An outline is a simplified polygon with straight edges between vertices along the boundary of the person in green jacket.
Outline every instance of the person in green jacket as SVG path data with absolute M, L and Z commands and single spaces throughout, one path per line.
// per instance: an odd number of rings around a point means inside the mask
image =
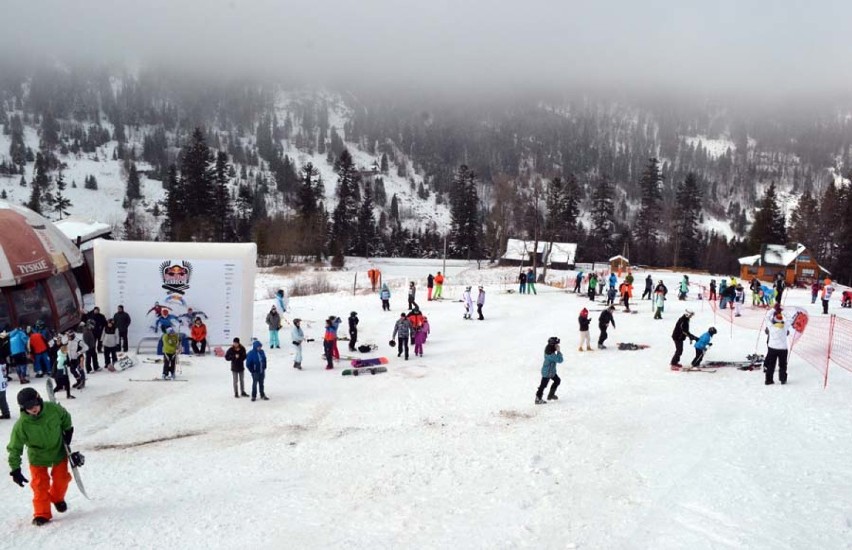
M 175 331 L 173 327 L 169 327 L 166 332 L 162 337 L 162 350 L 164 355 L 163 362 L 163 379 L 166 380 L 170 378 L 174 381 L 177 356 L 180 345 L 180 337 Z
M 32 481 L 34 515 L 33 524 L 39 526 L 43 525 L 51 520 L 51 502 L 58 513 L 63 513 L 68 509 L 64 499 L 69 484 L 72 478 L 68 470 L 69 458 L 66 453 L 65 443 L 70 443 L 74 432 L 70 414 L 59 404 L 50 402 L 45 403 L 34 388 L 28 387 L 19 392 L 17 398 L 22 414 L 13 427 L 9 443 L 7 447 L 9 465 L 11 469 L 10 475 L 15 483 L 22 487 L 28 481 L 21 472 L 23 449 L 27 446 L 27 455 Z

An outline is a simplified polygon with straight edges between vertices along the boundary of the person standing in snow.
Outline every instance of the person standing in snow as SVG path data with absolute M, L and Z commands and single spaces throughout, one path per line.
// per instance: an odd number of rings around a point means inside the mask
M 821 298 L 823 310 L 823 314 L 828 314 L 829 302 L 834 291 L 834 288 L 830 279 L 826 278 L 822 290 Z
M 173 327 L 169 327 L 166 333 L 161 338 L 162 342 L 163 360 L 163 367 L 162 378 L 165 380 L 169 379 L 174 380 L 177 360 L 177 356 L 180 351 L 180 337 Z
M 426 333 L 426 325 L 424 324 L 414 330 L 413 343 L 414 341 L 414 352 L 415 356 L 423 357 L 423 344 L 425 343 L 427 334 Z
M 6 396 L 7 386 L 8 388 L 7 367 L 6 363 L 8 355 L 8 336 L 5 330 L 0 333 L 0 419 L 10 419 L 11 417 Z
M 411 309 L 417 305 L 415 300 L 416 294 L 416 287 L 414 281 L 410 281 L 408 291 L 408 308 Z
M 66 334 L 66 338 L 62 340 L 67 345 L 67 364 L 76 381 L 73 387 L 76 389 L 84 389 L 86 381 L 86 373 L 83 362 L 89 347 L 85 343 L 73 330 L 69 330 Z
M 85 317 L 87 324 L 91 321 L 92 334 L 96 343 L 93 347 L 97 353 L 102 353 L 102 339 L 103 331 L 106 326 L 106 318 L 100 311 L 99 307 L 95 306 Z
M 776 279 L 774 283 L 774 288 L 776 292 L 776 301 L 780 303 L 782 300 L 783 293 L 786 287 L 786 283 L 784 279 L 784 275 L 781 273 L 776 274 Z
M 717 299 L 716 286 L 716 280 L 712 278 L 709 284 L 709 295 L 708 300 L 712 302 L 716 300 Z
M 472 287 L 468 286 L 463 293 L 462 300 L 464 304 L 465 308 L 465 312 L 462 318 L 468 320 L 472 319 L 473 304 L 472 299 L 471 292 L 471 288 Z
M 113 319 L 109 319 L 103 333 L 102 338 L 104 362 L 104 367 L 113 370 L 118 361 L 117 353 L 120 348 L 120 342 L 116 326 Z
M 818 280 L 814 280 L 812 284 L 811 285 L 811 296 L 812 304 L 815 304 L 817 298 L 819 294 L 820 288 L 820 283 Z
M 427 340 L 430 333 L 430 325 L 427 317 L 423 315 L 422 319 L 422 323 L 421 327 L 423 331 L 424 335 L 423 338 L 425 343 L 426 339 Z
M 356 344 L 358 336 L 358 332 L 357 328 L 359 323 L 357 312 L 352 311 L 348 319 L 349 337 L 350 337 L 349 344 L 349 348 L 350 352 L 356 351 Z
M 435 288 L 435 292 L 432 300 L 442 299 L 442 291 L 443 285 L 445 278 L 439 270 L 434 278 Z
M 327 362 L 326 370 L 329 370 L 333 369 L 332 361 L 334 357 L 334 350 L 336 346 L 337 338 L 337 327 L 335 324 L 335 316 L 330 316 L 326 321 L 324 332 L 323 341 L 324 354 Z
M 606 349 L 604 343 L 608 336 L 607 331 L 610 323 L 614 329 L 616 326 L 614 321 L 613 312 L 615 309 L 615 305 L 610 305 L 608 308 L 604 309 L 599 318 L 599 327 L 600 333 L 598 341 L 597 349 Z
M 10 349 L 10 364 L 15 365 L 20 384 L 26 384 L 30 382 L 28 375 L 28 360 L 27 356 L 29 345 L 29 336 L 23 328 L 19 327 L 11 331 L 9 335 Z
M 256 401 L 258 389 L 262 400 L 268 400 L 264 388 L 265 372 L 267 368 L 267 360 L 264 352 L 262 348 L 262 344 L 259 340 L 255 340 L 252 344 L 252 350 L 247 353 L 246 358 L 246 367 L 252 377 L 252 384 L 251 401 Z
M 680 361 L 684 346 L 684 342 L 688 337 L 692 343 L 699 338 L 690 332 L 690 320 L 694 315 L 693 311 L 687 309 L 684 313 L 678 320 L 673 331 L 672 336 L 675 346 L 675 352 L 669 364 L 673 367 L 682 367 Z
M 224 359 L 230 362 L 233 382 L 234 398 L 249 397 L 244 388 L 244 372 L 245 368 L 244 363 L 247 355 L 245 347 L 241 343 L 239 338 L 235 337 L 231 346 L 227 351 Z
M 580 334 L 579 349 L 580 352 L 584 351 L 583 345 L 586 345 L 585 351 L 592 351 L 590 344 L 590 335 L 589 328 L 591 321 L 588 310 L 589 309 L 583 308 L 578 318 Z
M 691 363 L 692 367 L 699 367 L 707 350 L 712 344 L 711 342 L 712 338 L 717 332 L 714 327 L 710 327 L 707 332 L 700 337 L 694 345 L 695 351 L 695 356 Z
M 484 317 L 482 311 L 485 301 L 485 292 L 483 287 L 479 285 L 478 291 L 479 291 L 477 299 L 477 306 L 478 320 L 484 320 Z
M 302 364 L 302 344 L 305 340 L 304 333 L 300 325 L 302 320 L 296 317 L 293 321 L 293 327 L 291 331 L 291 340 L 295 352 L 293 368 L 300 370 L 302 369 L 301 362 Z
M 649 273 L 645 280 L 645 287 L 641 299 L 646 299 L 646 294 L 648 301 L 652 299 L 653 280 L 651 275 Z
M 525 272 L 521 269 L 519 273 L 518 279 L 519 287 L 519 294 L 525 294 L 526 290 L 527 277 Z
M 617 277 L 615 273 L 611 273 L 608 279 L 609 287 L 609 288 L 614 290 L 616 288 L 617 282 Z
M 270 349 L 279 348 L 280 350 L 279 332 L 282 326 L 280 315 L 276 306 L 273 304 L 265 319 L 268 329 Z
M 382 286 L 379 296 L 382 302 L 382 311 L 390 311 L 389 301 L 391 294 L 388 287 L 385 282 Z
M 560 350 L 560 339 L 556 337 L 550 337 L 544 351 L 544 359 L 541 371 L 541 380 L 538 388 L 536 392 L 535 403 L 537 405 L 547 403 L 543 399 L 543 394 L 548 384 L 552 382 L 548 395 L 547 400 L 558 400 L 556 392 L 561 382 L 556 369 L 556 365 L 563 362 L 563 356 Z
M 735 317 L 741 317 L 741 308 L 744 301 L 744 289 L 741 284 L 738 283 L 735 288 L 734 305 Z
M 430 273 L 427 277 L 427 301 L 432 301 L 432 297 L 434 285 L 434 276 Z
M 98 343 L 93 331 L 94 325 L 94 321 L 90 320 L 83 325 L 82 336 L 83 341 L 87 347 L 85 358 L 85 369 L 87 373 L 95 372 L 100 370 L 99 362 L 96 347 Z
M 620 292 L 622 302 L 625 307 L 625 312 L 630 312 L 630 306 L 629 302 L 632 292 L 632 286 L 625 280 L 620 286 L 619 292 Z
M 402 356 L 404 351 L 406 361 L 409 357 L 409 340 L 411 329 L 411 325 L 404 312 L 400 316 L 399 320 L 395 324 L 391 341 L 396 339 L 398 344 L 398 357 Z
M 612 287 L 607 290 L 607 297 L 606 304 L 607 306 L 614 305 L 614 300 L 617 294 L 616 288 Z
M 788 343 L 788 336 L 790 329 L 790 324 L 778 307 L 772 314 L 772 319 L 770 324 L 765 328 L 765 332 L 768 338 L 767 343 L 768 348 L 767 353 L 764 359 L 765 385 L 769 385 L 774 384 L 774 374 L 777 362 L 779 370 L 779 380 L 782 385 L 787 383 Z M 780 306 L 780 301 L 776 303 Z
M 537 295 L 536 286 L 535 288 L 536 279 L 536 275 L 533 269 L 529 268 L 527 275 L 527 294 L 533 293 Z
M 65 389 L 67 399 L 75 399 L 71 392 L 67 351 L 67 345 L 61 343 L 61 339 L 57 337 L 54 341 L 58 340 L 60 344 L 57 351 L 53 369 L 53 374 L 56 384 L 54 389 L 57 393 Z
M 688 276 L 684 275 L 680 285 L 678 297 L 679 300 L 683 301 L 687 299 L 689 287 Z
M 575 284 L 573 292 L 576 293 L 580 293 L 581 291 L 581 286 L 583 278 L 584 273 L 582 271 L 578 271 L 578 272 L 575 278 Z
M 287 310 L 287 300 L 283 289 L 279 289 L 276 293 L 276 299 L 275 304 L 279 310 L 279 315 L 283 315 Z
M 13 427 L 7 448 L 12 480 L 21 487 L 29 481 L 21 472 L 23 450 L 27 447 L 27 454 L 32 482 L 34 517 L 32 521 L 33 525 L 41 526 L 52 520 L 51 504 L 59 514 L 67 510 L 65 496 L 72 477 L 68 471 L 69 461 L 73 467 L 82 465 L 82 455 L 78 453 L 67 454 L 65 445 L 71 442 L 74 430 L 71 415 L 59 403 L 45 402 L 34 388 L 24 388 L 18 393 L 17 400 L 22 414 Z
M 128 332 L 131 321 L 130 315 L 124 311 L 124 306 L 118 305 L 116 313 L 112 316 L 118 333 L 121 351 L 127 353 L 129 348 L 128 343 Z

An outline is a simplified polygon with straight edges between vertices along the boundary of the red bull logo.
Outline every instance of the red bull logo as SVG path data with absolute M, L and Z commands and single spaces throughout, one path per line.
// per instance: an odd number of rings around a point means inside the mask
M 162 288 L 168 291 L 177 293 L 181 295 L 188 289 L 192 272 L 192 266 L 190 262 L 182 261 L 180 264 L 167 260 L 160 265 L 160 272 L 163 283 Z

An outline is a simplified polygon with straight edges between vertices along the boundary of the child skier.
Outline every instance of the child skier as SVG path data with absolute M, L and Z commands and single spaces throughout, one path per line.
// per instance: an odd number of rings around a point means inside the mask
M 162 376 L 163 380 L 170 379 L 174 381 L 177 358 L 179 352 L 180 342 L 180 337 L 175 331 L 174 327 L 168 327 L 166 334 L 162 335 L 163 367 Z
M 580 352 L 584 351 L 583 346 L 585 342 L 586 351 L 592 351 L 590 344 L 590 338 L 589 327 L 592 319 L 588 315 L 588 309 L 583 308 L 578 318 L 580 333 L 579 350 Z
M 614 300 L 616 296 L 617 292 L 615 288 L 616 287 L 610 287 L 607 291 L 607 298 L 606 305 L 608 306 L 610 305 L 614 305 Z
M 553 380 L 547 399 L 550 400 L 558 400 L 556 392 L 561 382 L 556 370 L 556 365 L 563 362 L 563 356 L 559 348 L 560 339 L 556 337 L 550 337 L 544 351 L 544 360 L 541 371 L 541 381 L 536 393 L 535 404 L 547 404 L 543 397 L 543 393 L 549 382 Z
M 465 307 L 465 313 L 463 318 L 468 320 L 472 319 L 472 315 L 473 305 L 471 293 L 471 288 L 472 287 L 468 286 L 463 293 L 462 299 L 464 303 Z
M 71 393 L 71 388 L 67 352 L 67 345 L 61 344 L 56 355 L 56 359 L 53 370 L 54 374 L 54 378 L 56 383 L 55 388 L 55 392 L 65 390 L 67 399 L 76 399 Z
M 280 314 L 278 313 L 278 309 L 274 304 L 265 319 L 268 329 L 270 349 L 279 348 L 280 350 L 279 331 L 282 326 Z M 193 341 L 195 340 L 195 325 L 193 328 Z M 196 346 L 193 342 L 193 349 Z M 195 320 L 200 321 L 200 318 Z
M 415 356 L 423 357 L 423 345 L 426 340 L 426 331 L 423 325 L 415 329 L 413 340 L 414 340 L 414 352 Z
M 383 311 L 390 311 L 389 301 L 391 294 L 387 285 L 388 284 L 383 284 L 380 292 L 379 296 L 382 302 L 382 307 Z
M 58 513 L 64 513 L 67 509 L 65 494 L 72 478 L 68 471 L 69 460 L 72 466 L 82 465 L 82 455 L 74 453 L 67 455 L 65 445 L 71 442 L 74 431 L 70 414 L 59 404 L 50 402 L 45 403 L 34 388 L 24 388 L 18 394 L 17 399 L 22 414 L 13 427 L 8 447 L 9 455 L 10 476 L 15 483 L 22 487 L 29 481 L 21 472 L 23 449 L 27 446 L 27 454 L 32 481 L 34 516 L 32 524 L 40 527 L 52 520 L 51 503 Z
M 695 351 L 695 357 L 691 363 L 692 367 L 699 367 L 701 362 L 702 361 L 707 349 L 712 345 L 711 341 L 713 336 L 717 333 L 716 329 L 714 327 L 710 327 L 707 332 L 701 335 L 698 340 L 694 345 Z
M 305 339 L 304 333 L 300 325 L 302 319 L 296 318 L 293 321 L 293 327 L 291 331 L 291 341 L 294 347 L 295 354 L 293 368 L 300 370 L 302 369 L 301 362 L 302 364 L 302 343 Z

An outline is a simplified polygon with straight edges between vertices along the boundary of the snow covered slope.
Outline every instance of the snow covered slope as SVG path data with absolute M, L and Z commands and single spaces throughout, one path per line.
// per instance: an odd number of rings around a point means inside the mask
M 320 339 L 323 318 L 359 312 L 361 341 L 375 343 L 390 360 L 386 375 L 341 377 L 342 360 L 332 372 L 324 370 L 319 341 L 305 345 L 304 371 L 293 370 L 291 349 L 268 350 L 267 403 L 233 398 L 228 363 L 215 357 L 187 359 L 182 367 L 184 383 L 128 382 L 155 377 L 160 367 L 145 363 L 124 374 L 95 373 L 74 401 L 62 401 L 74 416 L 76 445 L 88 458 L 82 472 L 93 501 L 85 501 L 72 486 L 68 493 L 69 511 L 44 528 L 31 527 L 30 491 L 6 482 L 0 502 L 0 548 L 82 548 L 468 548 L 843 549 L 852 541 L 852 474 L 848 458 L 852 452 L 852 374 L 836 369 L 826 391 L 817 372 L 794 356 L 788 385 L 763 386 L 762 373 L 723 369 L 711 374 L 674 372 L 669 369 L 672 324 L 686 307 L 696 310 L 692 332 L 704 332 L 715 320 L 706 302 L 669 300 L 663 320 L 653 321 L 648 302 L 638 303 L 636 316 L 618 312 L 609 342 L 648 343 L 644 351 L 577 351 L 577 313 L 589 306 L 595 319 L 603 305 L 541 284 L 536 295 L 509 293 L 517 268 L 476 269 L 476 264 L 450 263 L 446 301 L 427 302 L 420 287 L 417 297 L 433 328 L 423 358 L 399 359 L 388 344 L 396 318 L 404 308 L 404 288 L 410 278 L 425 287 L 425 276 L 443 268 L 439 261 L 377 260 L 348 265 L 359 272 L 359 290 L 353 295 L 353 270 L 326 273 L 339 292 L 294 298 L 285 319 L 304 318 L 308 336 Z M 546 339 L 561 336 L 566 360 L 558 369 L 563 381 L 557 403 L 532 405 Z M 722 325 L 707 360 L 740 359 L 755 350 L 756 331 Z M 465 285 L 486 285 L 485 321 L 464 321 L 458 298 Z M 382 312 L 378 297 L 364 289 L 368 265 L 379 267 L 392 287 L 391 312 Z M 272 300 L 255 302 L 256 335 L 267 343 L 264 319 Z M 257 280 L 258 295 L 291 282 L 267 272 Z M 816 310 L 803 291 L 791 290 L 788 303 Z M 653 273 L 674 289 L 677 274 Z M 1 421 L 0 437 L 9 437 L 10 421 Z M 20 386 L 12 382 L 7 395 L 12 403 Z M 572 274 L 548 272 L 556 281 Z M 763 315 L 746 307 L 745 315 Z

